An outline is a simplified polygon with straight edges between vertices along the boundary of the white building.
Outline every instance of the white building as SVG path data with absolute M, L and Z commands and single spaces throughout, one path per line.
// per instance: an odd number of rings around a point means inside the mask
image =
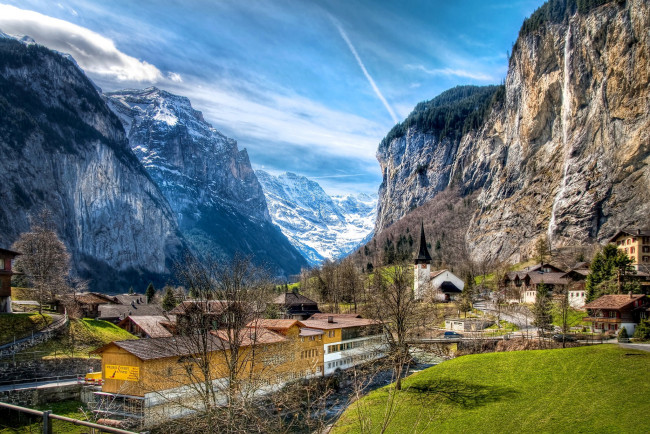
M 414 261 L 414 292 L 415 298 L 419 300 L 424 299 L 429 292 L 433 293 L 433 298 L 438 301 L 452 301 L 458 298 L 464 288 L 464 281 L 448 270 L 443 270 L 431 271 L 431 257 L 427 248 L 423 225 L 422 223 L 421 231 L 419 251 L 417 256 Z

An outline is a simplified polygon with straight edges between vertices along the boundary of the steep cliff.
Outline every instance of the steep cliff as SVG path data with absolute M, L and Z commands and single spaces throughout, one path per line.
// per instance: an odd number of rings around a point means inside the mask
M 239 150 L 235 140 L 225 137 L 204 120 L 201 112 L 194 109 L 188 99 L 153 87 L 142 90 L 126 90 L 108 93 L 106 97 L 110 107 L 120 118 L 127 132 L 130 147 L 163 193 L 178 219 L 179 228 L 196 253 L 230 257 L 237 253 L 252 256 L 257 263 L 267 265 L 278 275 L 296 274 L 307 262 L 272 223 L 263 190 L 251 166 L 246 150 Z
M 441 190 L 454 186 L 465 194 L 478 192 L 478 208 L 468 227 L 466 240 L 474 258 L 516 259 L 518 253 L 525 253 L 537 237 L 547 234 L 555 246 L 605 240 L 621 226 L 647 224 L 650 206 L 650 116 L 648 105 L 650 98 L 650 5 L 644 0 L 616 1 L 590 7 L 584 2 L 553 0 L 545 5 L 524 24 L 512 53 L 503 96 L 492 100 L 480 123 L 464 128 L 459 138 L 441 138 L 439 130 L 426 131 L 414 124 L 405 126 L 379 147 L 378 158 L 384 174 L 376 229 L 380 231 L 409 212 L 410 208 L 434 199 Z
M 0 244 L 8 248 L 29 225 L 28 215 L 37 213 L 44 206 L 53 212 L 59 234 L 72 254 L 74 266 L 82 277 L 91 278 L 91 287 L 98 290 L 123 291 L 126 285 L 140 285 L 143 289 L 149 279 L 162 283 L 169 274 L 173 261 L 181 258 L 184 248 L 173 214 L 162 194 L 130 150 L 120 121 L 106 105 L 92 83 L 72 61 L 43 47 L 32 44 L 28 45 L 6 37 L 0 39 L 0 174 L 0 196 L 3 202 L 0 208 Z

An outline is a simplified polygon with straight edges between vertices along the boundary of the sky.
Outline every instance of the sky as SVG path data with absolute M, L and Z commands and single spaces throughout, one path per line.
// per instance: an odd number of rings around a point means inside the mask
M 456 85 L 500 84 L 506 76 L 508 53 L 516 39 L 522 21 L 544 2 L 540 0 L 460 0 L 456 1 L 330 0 L 221 0 L 205 1 L 124 0 L 104 1 L 0 0 L 0 31 L 13 35 L 29 35 L 39 44 L 71 54 L 92 80 L 105 91 L 154 86 L 190 98 L 191 102 L 218 131 L 237 140 L 240 149 L 246 148 L 254 168 L 278 174 L 289 170 L 316 180 L 329 194 L 376 193 L 382 180 L 375 154 L 380 141 L 396 123 L 404 119 L 418 102 L 427 100 Z

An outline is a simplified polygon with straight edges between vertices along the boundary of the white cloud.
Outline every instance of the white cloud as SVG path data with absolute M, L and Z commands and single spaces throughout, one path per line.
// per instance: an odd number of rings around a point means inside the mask
M 481 81 L 492 81 L 496 80 L 491 76 L 481 72 L 477 72 L 469 71 L 461 69 L 448 68 L 429 69 L 422 65 L 415 65 L 410 64 L 406 65 L 406 69 L 418 70 L 430 75 L 442 75 L 449 76 L 451 75 L 461 77 L 468 78 Z
M 183 80 L 180 74 L 173 72 L 169 72 L 167 76 L 168 76 L 169 80 L 174 81 L 172 82 L 177 82 L 179 83 L 183 81 Z
M 9 34 L 29 35 L 38 43 L 59 51 L 72 55 L 80 66 L 87 72 L 101 75 L 121 81 L 148 82 L 156 82 L 164 77 L 155 66 L 127 55 L 118 50 L 112 40 L 104 37 L 90 30 L 66 21 L 46 16 L 36 12 L 21 9 L 7 5 L 0 5 L 0 30 Z

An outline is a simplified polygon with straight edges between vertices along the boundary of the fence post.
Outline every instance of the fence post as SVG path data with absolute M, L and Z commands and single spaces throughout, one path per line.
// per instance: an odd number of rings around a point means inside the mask
M 51 421 L 49 417 L 50 413 L 51 415 L 51 410 L 47 410 L 43 411 L 43 434 L 52 434 L 52 430 Z

